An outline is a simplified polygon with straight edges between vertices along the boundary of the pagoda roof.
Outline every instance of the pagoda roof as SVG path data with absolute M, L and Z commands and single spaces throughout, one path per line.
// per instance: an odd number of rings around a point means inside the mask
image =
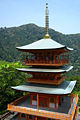
M 62 67 L 54 69 L 53 68 L 51 69 L 38 68 L 17 68 L 18 71 L 27 72 L 42 72 L 55 73 L 61 73 L 70 71 L 73 67 L 74 66 L 69 66 L 67 67 Z
M 19 47 L 15 47 L 19 50 L 46 50 L 53 49 L 51 50 L 62 48 L 64 48 L 68 50 L 74 50 L 72 48 L 66 47 L 66 46 L 59 43 L 55 41 L 50 38 L 45 38 L 47 39 L 43 38 L 45 39 L 41 39 L 37 41 L 27 45 Z
M 70 94 L 74 88 L 74 87 L 76 83 L 76 81 L 63 81 L 62 83 L 56 86 L 57 85 L 48 85 L 44 84 L 46 85 L 39 84 L 29 83 L 27 82 L 26 84 L 17 86 L 16 87 L 12 87 L 13 89 L 22 91 L 33 92 L 38 93 L 51 94 Z

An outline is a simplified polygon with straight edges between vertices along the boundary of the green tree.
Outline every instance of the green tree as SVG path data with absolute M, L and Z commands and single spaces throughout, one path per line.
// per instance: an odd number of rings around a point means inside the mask
M 6 109 L 7 108 L 7 104 L 11 102 L 17 98 L 23 95 L 23 92 L 18 92 L 12 89 L 11 86 L 16 86 L 22 84 L 23 84 L 27 81 L 26 80 L 27 75 L 26 77 L 25 73 L 17 71 L 16 68 L 18 67 L 22 67 L 19 62 L 15 63 L 12 63 L 0 62 L 1 66 L 0 71 L 0 111 L 2 111 Z M 6 64 L 1 64 L 1 63 L 5 63 Z

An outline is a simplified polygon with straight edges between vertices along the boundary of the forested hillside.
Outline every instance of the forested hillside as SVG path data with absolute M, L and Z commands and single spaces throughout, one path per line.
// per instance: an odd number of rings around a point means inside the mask
M 4 60 L 10 62 L 14 62 L 20 59 L 20 55 L 21 53 L 16 50 L 16 46 L 19 46 L 28 44 L 34 41 L 36 41 L 42 38 L 43 38 L 43 37 L 45 33 L 45 29 L 42 27 L 37 26 L 33 24 L 26 24 L 28 25 L 23 25 L 19 27 L 5 28 L 0 28 L 0 60 Z M 49 33 L 54 40 L 60 42 L 58 43 L 64 44 L 70 47 L 74 48 L 74 50 L 70 55 L 70 63 L 74 65 L 74 68 L 71 74 L 74 74 L 74 71 L 76 75 L 78 74 L 79 76 L 80 66 L 80 62 L 79 64 L 80 58 L 80 34 L 76 34 L 68 35 L 63 34 L 51 29 L 49 29 Z

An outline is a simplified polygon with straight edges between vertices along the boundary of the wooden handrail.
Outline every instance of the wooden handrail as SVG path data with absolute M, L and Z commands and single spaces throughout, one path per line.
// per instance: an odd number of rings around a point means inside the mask
M 73 96 L 76 98 L 74 106 L 73 106 L 71 114 L 67 114 L 55 112 L 48 111 L 42 110 L 35 108 L 37 109 L 26 107 L 16 106 L 14 105 L 18 103 L 22 100 L 25 99 L 28 95 L 22 97 L 16 100 L 10 104 L 8 104 L 8 110 L 18 112 L 30 114 L 38 116 L 46 117 L 51 118 L 63 120 L 72 120 L 73 119 L 77 104 L 78 100 L 78 94 Z
M 10 104 L 13 105 L 14 105 L 28 97 L 28 94 L 19 98 Z
M 75 111 L 77 106 L 78 98 L 78 94 L 73 96 L 76 98 L 75 103 L 73 107 L 73 109 L 70 116 L 71 116 L 70 119 L 71 120 L 73 119 Z
M 22 113 L 27 114 L 25 113 L 32 115 L 40 116 L 44 117 L 57 119 L 64 120 L 70 120 L 70 115 L 61 113 L 53 112 L 43 110 L 39 110 L 31 108 L 25 107 L 16 106 L 9 104 L 8 105 L 8 110 L 9 110 Z
M 31 59 L 29 60 L 24 60 L 25 64 L 67 64 L 68 62 L 68 60 L 67 59 L 55 60 L 54 61 L 48 60 L 49 61 L 45 60 L 35 60 L 37 59 L 33 60 Z

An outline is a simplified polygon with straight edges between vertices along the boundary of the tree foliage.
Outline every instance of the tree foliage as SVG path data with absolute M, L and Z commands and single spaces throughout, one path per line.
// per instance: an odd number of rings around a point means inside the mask
M 6 109 L 7 108 L 7 104 L 11 102 L 17 98 L 23 95 L 23 92 L 19 92 L 12 89 L 11 86 L 16 86 L 22 84 L 24 84 L 26 81 L 26 77 L 30 77 L 28 76 L 27 76 L 22 72 L 17 71 L 16 68 L 18 67 L 22 67 L 19 62 L 15 63 L 10 63 L 3 61 L 1 61 L 0 64 L 0 111 L 2 111 Z

